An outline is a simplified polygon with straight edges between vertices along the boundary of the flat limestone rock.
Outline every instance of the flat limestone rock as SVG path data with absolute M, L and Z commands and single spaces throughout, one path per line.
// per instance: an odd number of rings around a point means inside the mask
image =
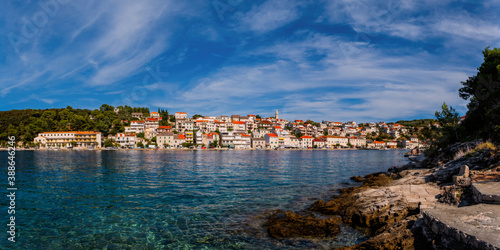
M 434 208 L 428 208 L 423 210 L 423 214 L 427 224 L 437 234 L 444 234 L 455 239 L 462 244 L 465 244 L 473 248 L 482 249 L 500 249 L 500 206 L 487 204 L 479 204 L 471 206 L 458 207 L 439 204 Z
M 474 195 L 477 202 L 481 202 L 490 203 L 500 204 L 500 182 L 476 182 L 472 184 Z M 500 213 L 498 216 L 500 217 Z

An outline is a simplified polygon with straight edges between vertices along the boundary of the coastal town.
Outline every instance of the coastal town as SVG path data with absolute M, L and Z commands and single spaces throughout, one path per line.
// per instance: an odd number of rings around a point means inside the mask
M 128 149 L 135 148 L 158 149 L 300 149 L 344 149 L 348 148 L 359 149 L 419 149 L 428 147 L 429 141 L 421 141 L 415 132 L 398 123 L 375 122 L 358 124 L 354 121 L 342 122 L 324 121 L 320 123 L 308 120 L 294 120 L 280 119 L 278 109 L 273 117 L 264 118 L 257 115 L 206 116 L 196 115 L 190 118 L 186 112 L 178 112 L 166 118 L 160 117 L 159 112 L 151 112 L 147 114 L 137 112 L 131 114 L 132 120 L 122 120 L 123 131 L 105 136 L 101 132 L 87 131 L 75 131 L 41 132 L 33 139 L 37 149 L 84 149 L 117 148 Z M 167 119 L 169 125 L 160 125 L 163 119 Z

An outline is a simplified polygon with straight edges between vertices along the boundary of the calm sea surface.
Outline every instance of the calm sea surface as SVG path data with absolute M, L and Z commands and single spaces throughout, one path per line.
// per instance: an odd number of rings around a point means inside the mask
M 16 152 L 16 196 L 16 244 L 7 242 L 8 205 L 7 190 L 7 152 L 0 152 L 0 158 L 4 166 L 1 179 L 2 189 L 0 216 L 3 226 L 0 249 L 12 248 L 17 249 L 163 249 L 237 249 L 241 248 L 260 249 L 319 248 L 353 244 L 366 239 L 355 230 L 344 227 L 344 232 L 335 240 L 277 240 L 268 238 L 261 226 L 265 214 L 274 209 L 300 210 L 308 206 L 318 199 L 329 197 L 353 175 L 363 175 L 407 163 L 401 151 L 198 151 L 24 151 Z

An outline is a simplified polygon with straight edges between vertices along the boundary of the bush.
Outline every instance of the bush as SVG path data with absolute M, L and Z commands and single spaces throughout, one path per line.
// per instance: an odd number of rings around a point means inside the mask
M 475 149 L 477 151 L 488 149 L 491 150 L 496 150 L 496 147 L 492 144 L 494 143 L 488 142 L 484 142 L 479 144 L 478 144 Z

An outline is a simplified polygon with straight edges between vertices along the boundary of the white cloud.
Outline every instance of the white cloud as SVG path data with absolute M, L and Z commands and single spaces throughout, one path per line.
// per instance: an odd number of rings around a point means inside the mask
M 225 67 L 202 79 L 195 81 L 192 88 L 175 93 L 178 102 L 189 103 L 189 105 L 167 103 L 157 100 L 156 104 L 179 106 L 190 111 L 230 113 L 240 106 L 245 106 L 247 111 L 260 110 L 267 106 L 286 107 L 288 115 L 294 114 L 289 119 L 299 118 L 320 120 L 325 119 L 342 120 L 358 118 L 367 121 L 404 118 L 422 114 L 432 115 L 444 101 L 456 107 L 463 104 L 456 91 L 459 87 L 459 82 L 468 76 L 462 70 L 443 65 L 438 68 L 430 64 L 436 57 L 423 52 L 405 55 L 386 54 L 387 51 L 369 47 L 362 43 L 348 43 L 335 37 L 312 33 L 306 34 L 301 41 L 295 37 L 286 42 L 278 42 L 274 45 L 257 49 L 245 55 L 251 57 L 263 56 L 276 58 L 270 62 L 252 65 L 234 65 Z M 346 57 L 338 44 L 342 42 L 349 44 L 357 49 Z M 349 105 L 342 102 L 346 99 L 358 99 L 362 102 Z M 310 56 L 320 55 L 324 58 L 320 60 L 309 60 Z
M 25 88 L 30 84 L 31 88 L 56 86 L 63 81 L 71 81 L 73 85 L 83 83 L 89 86 L 98 86 L 102 91 L 104 86 L 110 86 L 139 72 L 144 71 L 143 67 L 156 57 L 165 52 L 170 44 L 169 40 L 172 32 L 180 28 L 181 24 L 175 21 L 177 17 L 191 18 L 198 10 L 199 5 L 188 6 L 184 3 L 169 1 L 150 0 L 146 1 L 95 1 L 72 3 L 61 7 L 59 11 L 39 33 L 36 38 L 29 40 L 27 45 L 23 45 L 18 55 L 10 56 L 8 65 L 0 70 L 0 86 L 4 87 L 1 94 L 4 95 L 17 88 Z
M 301 15 L 299 7 L 304 4 L 297 0 L 268 0 L 262 4 L 254 7 L 246 13 L 240 13 L 234 16 L 239 22 L 239 29 L 244 30 L 250 30 L 255 32 L 264 33 L 281 27 L 297 19 Z
M 465 38 L 483 42 L 490 42 L 500 38 L 500 28 L 497 17 L 490 15 L 486 18 L 482 15 L 477 14 L 471 15 L 465 10 L 456 7 L 452 9 L 449 5 L 452 1 L 386 1 L 382 2 L 378 1 L 362 0 L 342 0 L 340 1 L 330 1 L 326 2 L 326 15 L 331 23 L 344 23 L 350 25 L 357 33 L 380 34 L 385 34 L 390 36 L 403 38 L 413 41 L 419 41 L 437 38 L 448 40 L 453 40 L 459 38 Z M 491 8 L 491 3 L 484 3 L 483 12 L 490 12 Z
M 485 21 L 465 16 L 461 16 L 463 17 L 459 17 L 441 20 L 432 27 L 437 31 L 446 34 L 454 36 L 463 37 L 469 39 L 481 41 L 491 41 L 495 40 L 500 39 L 500 25 L 497 23 L 493 24 Z

